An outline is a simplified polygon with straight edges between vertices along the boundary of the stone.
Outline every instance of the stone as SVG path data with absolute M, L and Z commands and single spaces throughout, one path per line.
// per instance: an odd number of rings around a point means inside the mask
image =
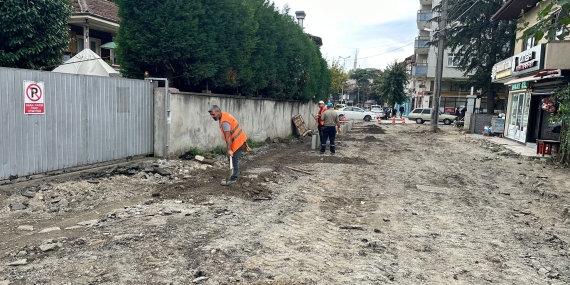
M 207 280 L 210 278 L 203 276 L 196 278 L 191 282 L 196 283 Z
M 389 222 L 391 220 L 388 218 L 383 218 L 384 223 L 385 222 Z
M 27 252 L 25 251 L 19 251 L 17 255 L 19 257 L 21 257 L 27 255 Z
M 8 266 L 17 266 L 24 265 L 28 264 L 27 259 L 22 259 L 18 260 L 8 264 Z
M 545 268 L 540 268 L 538 271 L 539 274 L 542 275 L 546 275 L 549 271 Z
M 3 280 L 5 281 L 0 281 L 0 285 L 9 285 L 10 283 L 10 281 L 8 280 Z
M 42 244 L 44 245 L 40 245 L 39 247 L 42 252 L 45 252 L 50 251 L 58 247 L 58 245 L 56 244 Z
M 30 225 L 22 225 L 20 226 L 16 229 L 23 231 L 33 231 L 34 229 L 34 227 Z
M 10 204 L 10 210 L 12 211 L 16 211 L 23 210 L 27 208 L 26 205 L 18 203 L 14 204 Z
M 161 168 L 154 168 L 157 174 L 159 174 L 161 176 L 167 176 L 171 175 L 171 171 L 170 173 L 168 170 Z
M 202 161 L 206 158 L 204 156 L 196 155 L 194 158 L 198 161 Z
M 29 191 L 25 191 L 20 194 L 23 196 L 29 198 L 34 198 L 36 194 L 37 193 Z
M 84 226 L 91 226 L 96 224 L 100 221 L 97 219 L 92 220 L 84 221 L 77 223 L 77 225 Z
M 59 231 L 62 229 L 58 227 L 49 227 L 51 228 L 46 228 L 40 231 L 39 233 L 48 233 L 54 231 Z
M 66 227 L 65 230 L 71 230 L 76 229 L 83 228 L 83 226 L 72 226 L 70 227 Z
M 90 179 L 86 181 L 89 183 L 94 184 L 98 184 L 99 182 L 99 180 L 97 179 Z
M 155 170 L 154 168 L 146 167 L 148 168 L 144 168 L 144 172 L 148 173 L 152 173 L 156 171 Z

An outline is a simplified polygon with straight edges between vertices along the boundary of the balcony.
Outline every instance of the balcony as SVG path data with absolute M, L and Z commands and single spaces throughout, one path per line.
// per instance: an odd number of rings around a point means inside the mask
M 429 22 L 433 17 L 433 12 L 429 10 L 419 10 L 417 13 L 417 23 L 418 29 L 422 30 L 431 26 L 431 22 Z
M 428 72 L 428 67 L 427 63 L 419 63 L 413 66 L 412 67 L 412 76 L 419 77 L 426 77 Z
M 428 42 L 430 41 L 430 37 L 428 36 L 418 36 L 420 37 L 416 37 L 415 41 L 414 50 L 416 54 L 428 54 L 429 50 Z

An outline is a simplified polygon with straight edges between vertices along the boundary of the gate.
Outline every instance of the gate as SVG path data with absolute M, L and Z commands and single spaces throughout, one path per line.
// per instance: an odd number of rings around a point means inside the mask
M 140 155 L 152 154 L 154 133 L 153 92 L 152 84 L 146 81 L 121 78 L 66 74 L 51 72 L 4 68 L 0 68 L 0 180 L 7 179 L 11 176 L 23 176 Z M 25 114 L 25 104 L 30 102 L 25 96 L 30 95 L 42 96 L 43 106 L 44 114 Z M 32 91 L 24 86 L 30 86 L 30 82 L 41 83 L 33 86 Z

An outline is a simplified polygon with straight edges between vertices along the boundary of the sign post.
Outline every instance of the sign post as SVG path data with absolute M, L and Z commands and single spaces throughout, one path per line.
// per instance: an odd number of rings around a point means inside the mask
M 44 82 L 25 81 L 23 82 L 24 90 L 24 114 L 45 114 L 44 93 Z

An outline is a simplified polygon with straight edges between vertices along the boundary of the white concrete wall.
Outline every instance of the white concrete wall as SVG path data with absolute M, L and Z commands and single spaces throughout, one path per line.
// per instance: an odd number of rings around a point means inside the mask
M 255 141 L 262 141 L 269 137 L 284 137 L 296 133 L 296 129 L 292 121 L 292 117 L 297 114 L 301 114 L 308 129 L 315 129 L 316 125 L 312 115 L 317 113 L 318 105 L 312 102 L 304 103 L 297 101 L 277 101 L 265 99 L 251 98 L 214 94 L 207 94 L 172 92 L 170 96 L 170 116 L 168 152 L 170 157 L 174 157 L 184 153 L 193 147 L 206 150 L 210 150 L 217 146 L 225 146 L 219 127 L 219 122 L 213 121 L 208 112 L 209 107 L 214 104 L 218 105 L 224 112 L 228 112 L 236 118 L 245 132 L 247 137 Z M 162 107 L 164 100 L 164 88 L 157 88 L 155 92 L 155 111 L 156 115 L 155 124 L 155 155 L 163 157 L 164 137 L 164 111 Z

